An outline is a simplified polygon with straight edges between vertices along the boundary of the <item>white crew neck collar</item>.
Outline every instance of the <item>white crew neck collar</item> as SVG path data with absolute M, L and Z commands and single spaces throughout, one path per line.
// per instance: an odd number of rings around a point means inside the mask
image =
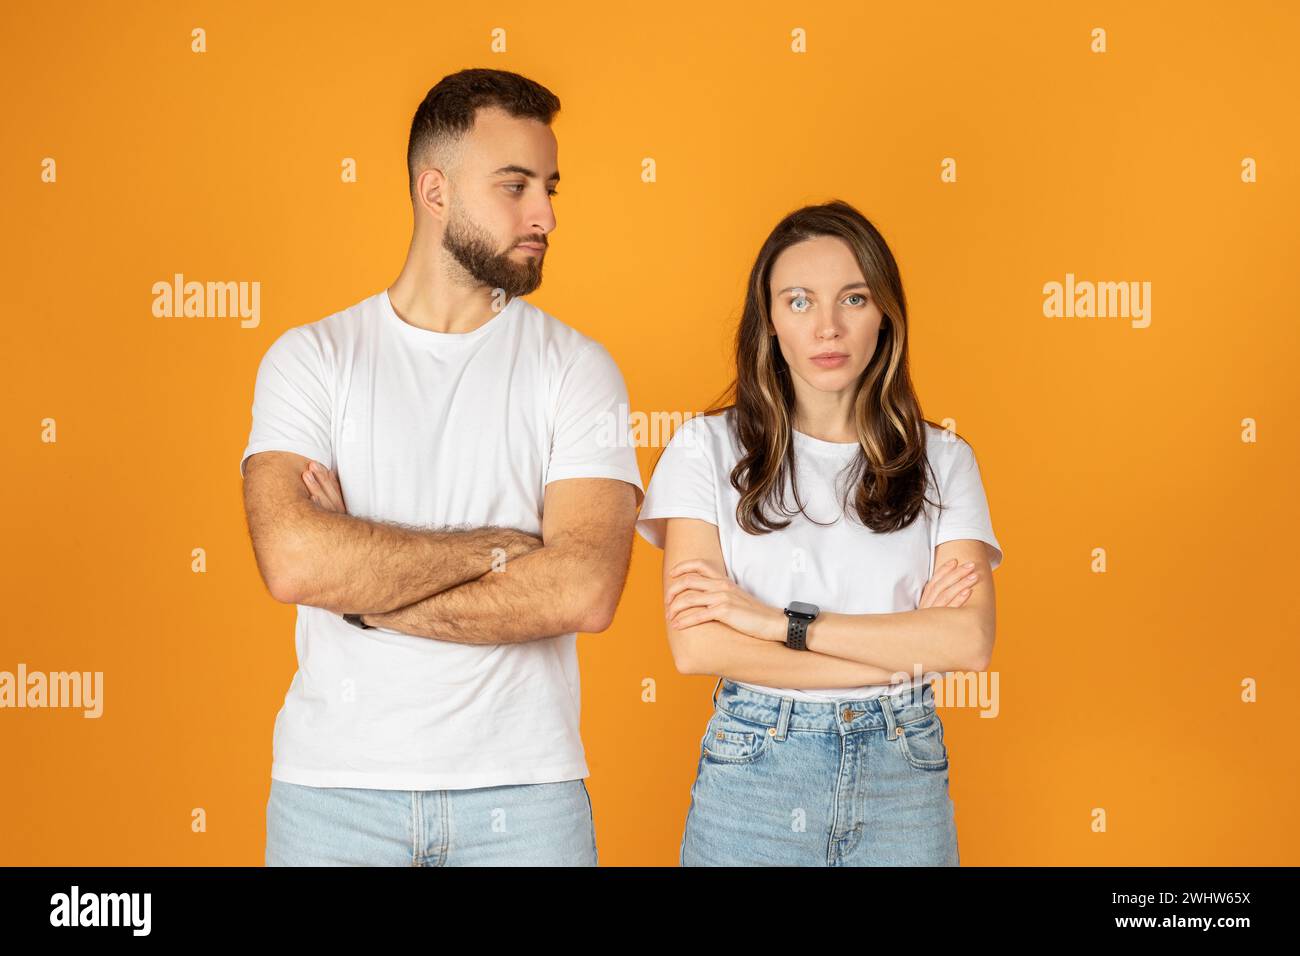
M 376 295 L 385 323 L 393 327 L 407 341 L 414 345 L 442 350 L 464 347 L 482 340 L 496 329 L 507 323 L 518 310 L 521 297 L 515 296 L 499 311 L 478 327 L 468 332 L 460 333 L 440 332 L 417 327 L 403 320 L 395 311 L 386 287 Z
M 860 446 L 858 442 L 832 442 L 816 438 L 792 428 L 792 440 L 796 448 L 822 454 L 845 456 L 853 454 Z

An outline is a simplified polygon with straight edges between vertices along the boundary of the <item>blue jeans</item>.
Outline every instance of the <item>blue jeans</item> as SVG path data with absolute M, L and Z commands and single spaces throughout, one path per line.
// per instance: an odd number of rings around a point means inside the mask
M 597 860 L 591 802 L 583 780 L 456 790 L 423 791 L 310 787 L 273 779 L 267 807 L 266 866 L 596 866 Z
M 847 701 L 809 702 L 752 691 L 723 678 L 715 690 L 715 711 L 706 728 L 680 852 L 682 866 L 959 866 L 953 804 L 948 793 L 948 756 L 932 688 L 927 684 L 914 696 Z

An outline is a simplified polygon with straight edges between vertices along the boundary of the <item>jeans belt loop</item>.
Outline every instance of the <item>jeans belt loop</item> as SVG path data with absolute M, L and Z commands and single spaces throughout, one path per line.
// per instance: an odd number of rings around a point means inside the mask
M 884 731 L 886 739 L 893 739 L 897 734 L 894 711 L 892 701 L 888 694 L 881 694 L 878 698 L 885 725 Z
M 789 697 L 782 697 L 777 724 L 773 736 L 775 740 L 784 741 L 786 738 L 791 715 L 794 704 L 794 699 Z

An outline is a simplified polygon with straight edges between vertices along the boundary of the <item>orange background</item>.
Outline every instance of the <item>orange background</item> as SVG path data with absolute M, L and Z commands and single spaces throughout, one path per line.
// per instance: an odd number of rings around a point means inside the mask
M 962 864 L 1297 864 L 1295 710 L 1284 682 L 1296 669 L 1297 616 L 1287 543 L 1297 526 L 1296 247 L 1300 12 L 1290 3 L 902 4 L 751 3 L 638 5 L 261 3 L 5 4 L 0 40 L 5 105 L 4 192 L 4 598 L 0 670 L 104 670 L 104 717 L 88 721 L 76 710 L 0 710 L 2 864 L 262 864 L 273 721 L 294 671 L 293 608 L 273 602 L 259 580 L 245 526 L 236 465 L 248 436 L 254 372 L 277 334 L 355 303 L 396 278 L 410 238 L 404 150 L 414 107 L 440 76 L 471 65 L 515 69 L 561 97 L 559 222 L 535 304 L 604 343 L 621 365 L 635 411 L 700 410 L 725 384 L 745 278 L 763 237 L 793 207 L 839 196 L 878 224 L 899 259 L 910 304 L 912 369 L 927 418 L 948 419 L 975 445 L 1006 563 L 996 574 L 1001 715 L 944 709 Z M 714 678 L 676 674 L 661 621 L 660 554 L 638 537 L 628 586 L 612 629 L 580 639 L 584 733 L 602 865 L 674 865 Z M 1044 318 L 1042 285 L 1070 272 L 1080 280 L 1152 282 L 1152 325 L 1135 330 L 1126 319 Z M 262 320 L 153 318 L 151 285 L 179 271 L 188 279 L 262 282 Z M 340 161 L 357 159 L 359 183 L 340 183 Z M 508 30 L 508 53 L 490 52 L 491 28 Z M 942 157 L 957 159 L 957 183 L 939 182 Z M 1090 53 L 1092 28 L 1105 27 L 1109 52 Z M 1244 417 L 1258 420 L 1259 443 L 1240 441 Z M 790 52 L 792 28 L 807 30 L 807 54 Z M 1258 183 L 1240 181 L 1244 156 L 1258 161 Z M 208 52 L 190 52 L 193 27 L 206 28 Z M 45 156 L 58 161 L 56 185 L 39 180 Z M 39 440 L 44 417 L 57 420 L 58 443 Z M 1089 570 L 1095 547 L 1107 549 L 1108 573 Z M 1258 703 L 1240 701 L 1245 677 L 1258 680 Z M 191 572 L 193 547 L 207 549 L 207 573 Z M 658 182 L 640 181 L 645 156 L 657 159 Z M 657 680 L 657 703 L 640 700 L 645 677 Z M 207 832 L 191 832 L 194 807 L 207 811 Z M 1091 832 L 1095 807 L 1107 810 L 1107 832 Z M 659 449 L 638 450 L 645 478 Z

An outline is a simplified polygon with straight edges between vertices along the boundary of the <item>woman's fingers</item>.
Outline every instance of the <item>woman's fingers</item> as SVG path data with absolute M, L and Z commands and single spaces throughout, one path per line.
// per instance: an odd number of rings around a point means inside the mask
M 936 582 L 935 578 L 939 572 L 951 565 L 954 561 L 950 560 L 936 570 L 936 576 L 929 579 L 923 587 L 920 601 L 918 606 L 921 608 L 932 606 L 933 596 L 936 589 Z
M 957 561 L 954 557 L 938 567 L 923 589 L 920 607 L 934 606 L 938 601 L 938 596 L 943 589 L 948 586 L 957 570 Z
M 712 606 L 719 600 L 715 593 L 694 589 L 690 589 L 681 592 L 670 601 L 666 608 L 666 616 L 670 621 L 684 610 L 693 607 Z
M 667 617 L 671 627 L 681 627 L 709 620 L 721 620 L 722 609 L 727 606 L 727 594 L 716 592 L 712 593 L 693 591 L 686 591 L 677 599 L 681 604 L 669 610 Z
M 675 577 L 687 573 L 692 572 L 713 578 L 726 578 L 725 573 L 710 562 L 697 558 L 692 558 L 678 563 L 669 572 L 669 577 Z
M 670 620 L 670 625 L 675 629 L 682 629 L 715 619 L 711 607 L 687 612 Z
M 665 592 L 664 603 L 670 603 L 676 595 L 686 590 L 697 590 L 714 591 L 723 589 L 728 586 L 728 582 L 721 581 L 715 578 L 711 578 L 698 574 L 692 573 L 679 578 L 672 583 Z
M 942 606 L 948 606 L 951 601 L 959 595 L 967 598 L 978 580 L 978 573 L 971 572 L 938 593 L 938 603 Z
M 961 591 L 973 588 L 978 579 L 978 574 L 974 572 L 974 565 L 972 561 L 958 565 L 956 559 L 951 559 L 938 568 L 924 589 L 919 607 L 942 606 L 954 606 L 952 602 Z
M 953 567 L 944 573 L 938 583 L 938 590 L 944 590 L 958 584 L 972 575 L 974 568 L 973 562 L 969 562 L 960 566 Z

